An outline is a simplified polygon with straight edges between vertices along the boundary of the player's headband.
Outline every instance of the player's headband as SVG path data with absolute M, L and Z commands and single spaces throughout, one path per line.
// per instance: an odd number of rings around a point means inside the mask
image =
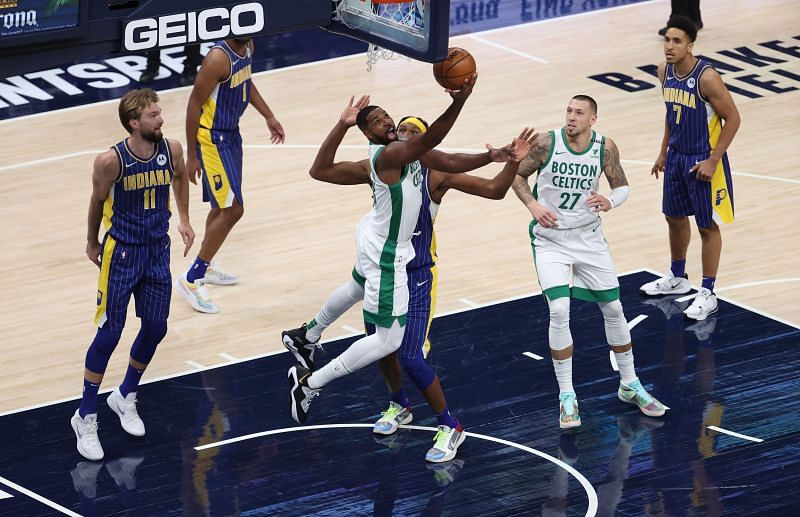
M 402 123 L 409 123 L 417 127 L 421 132 L 422 133 L 426 133 L 427 129 L 424 123 L 419 119 L 415 117 L 409 117 L 402 120 Z

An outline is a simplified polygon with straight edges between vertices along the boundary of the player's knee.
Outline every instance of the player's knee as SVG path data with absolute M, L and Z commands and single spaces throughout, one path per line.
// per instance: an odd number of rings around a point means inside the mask
M 104 374 L 111 356 L 121 337 L 122 329 L 114 330 L 102 327 L 97 330 L 96 335 L 87 352 L 85 362 L 85 368 L 93 373 Z
M 244 212 L 244 207 L 237 203 L 235 203 L 231 206 L 223 209 L 223 213 L 225 217 L 229 224 L 234 224 L 239 221 L 242 217 Z
M 711 226 L 707 227 L 699 227 L 698 225 L 698 230 L 702 239 L 706 239 L 713 238 L 719 235 L 720 231 L 719 227 L 716 223 L 712 221 Z
M 420 391 L 423 391 L 429 387 L 433 381 L 435 374 L 433 370 L 425 361 L 421 356 L 412 358 L 402 357 L 401 360 L 401 364 L 406 374 Z
M 130 353 L 130 357 L 139 362 L 145 365 L 150 363 L 158 345 L 166 335 L 167 329 L 167 324 L 166 320 L 142 320 L 142 325 L 139 338 L 135 341 Z
M 631 342 L 630 333 L 621 303 L 618 299 L 611 302 L 598 304 L 603 315 L 607 340 L 610 345 L 624 345 Z
M 564 350 L 572 344 L 572 338 L 569 326 L 570 298 L 566 297 L 562 297 L 549 301 L 550 317 L 548 336 L 549 347 L 554 350 Z
M 549 301 L 549 308 L 550 326 L 559 329 L 569 328 L 570 308 L 570 301 L 569 297 L 562 297 Z

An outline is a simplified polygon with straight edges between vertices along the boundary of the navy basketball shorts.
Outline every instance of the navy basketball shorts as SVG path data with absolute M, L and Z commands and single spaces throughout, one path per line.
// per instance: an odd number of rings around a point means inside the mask
M 125 244 L 116 240 L 107 232 L 102 245 L 101 264 L 97 295 L 97 309 L 94 322 L 99 326 L 113 330 L 121 330 L 125 324 L 130 295 L 134 296 L 137 317 L 147 320 L 164 321 L 168 319 L 172 289 L 172 281 L 170 269 L 170 239 L 166 235 L 155 243 L 136 245 Z

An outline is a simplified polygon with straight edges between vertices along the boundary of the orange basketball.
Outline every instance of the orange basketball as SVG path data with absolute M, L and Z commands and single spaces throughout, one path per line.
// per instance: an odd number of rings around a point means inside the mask
M 476 71 L 476 64 L 472 55 L 464 49 L 456 47 L 451 47 L 445 60 L 435 63 L 433 67 L 434 76 L 437 82 L 446 89 L 459 90 L 467 79 Z

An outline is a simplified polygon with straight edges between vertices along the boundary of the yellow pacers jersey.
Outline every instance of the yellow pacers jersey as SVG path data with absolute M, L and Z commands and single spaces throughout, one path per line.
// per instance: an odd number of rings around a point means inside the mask
M 107 231 L 116 241 L 129 244 L 146 244 L 156 242 L 167 235 L 170 215 L 170 187 L 174 172 L 168 141 L 164 139 L 153 146 L 153 154 L 148 157 L 139 157 L 127 146 L 127 138 L 112 147 L 117 154 L 120 164 L 120 175 L 112 186 L 103 208 L 103 220 Z
M 202 128 L 227 131 L 238 130 L 239 119 L 249 103 L 252 65 L 252 60 L 249 46 L 246 48 L 244 56 L 237 55 L 225 41 L 216 42 L 212 49 L 218 49 L 226 53 L 231 63 L 231 71 L 227 79 L 217 84 L 209 97 L 203 104 L 200 124 Z

